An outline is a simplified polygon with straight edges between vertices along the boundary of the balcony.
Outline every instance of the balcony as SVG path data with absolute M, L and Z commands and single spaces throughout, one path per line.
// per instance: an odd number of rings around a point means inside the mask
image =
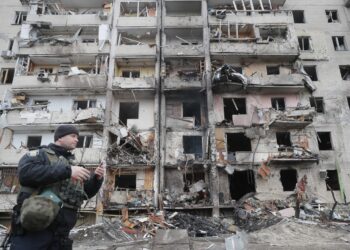
M 88 74 L 71 76 L 54 74 L 49 74 L 47 81 L 43 82 L 39 80 L 37 75 L 15 75 L 12 86 L 12 92 L 17 93 L 23 92 L 32 95 L 45 94 L 52 95 L 56 95 L 60 93 L 66 94 L 68 90 L 72 93 L 82 94 L 83 93 L 103 93 L 106 91 L 106 87 L 107 75 L 102 75 Z
M 260 94 L 296 94 L 302 91 L 305 91 L 308 86 L 306 83 L 305 76 L 301 74 L 280 75 L 276 75 L 260 76 L 255 75 L 251 77 L 246 77 L 242 74 L 234 73 L 237 74 L 236 78 L 231 81 L 222 81 L 222 82 L 214 80 L 213 85 L 213 90 L 218 93 L 224 93 L 228 91 L 231 91 L 239 93 Z
M 155 87 L 155 78 L 153 77 L 142 77 L 138 78 L 120 77 L 114 77 L 113 84 L 113 89 L 154 89 Z
M 269 163 L 276 164 L 288 164 L 309 163 L 318 163 L 319 161 L 319 156 L 306 149 L 305 149 L 300 146 L 294 145 L 291 147 L 279 147 L 279 151 L 280 152 L 271 154 L 269 159 L 268 160 Z
M 145 44 L 143 45 L 118 45 L 116 48 L 116 52 L 115 57 L 118 58 L 126 58 L 124 57 L 131 58 L 139 58 L 143 57 L 150 58 L 155 58 L 156 56 L 156 46 L 154 45 L 149 45 Z
M 95 14 L 87 14 L 65 15 L 53 15 L 43 14 L 45 15 L 29 14 L 26 21 L 31 22 L 49 22 L 53 24 L 55 26 L 79 26 L 94 25 L 107 24 L 111 23 L 112 16 L 109 14 L 104 14 L 100 15 L 99 13 Z
M 164 27 L 168 28 L 183 27 L 203 27 L 203 18 L 200 16 L 180 16 L 177 17 L 173 16 L 166 16 L 164 20 Z
M 120 15 L 117 20 L 117 27 L 157 27 L 157 9 L 156 2 L 152 1 L 129 2 L 125 1 L 120 3 L 121 10 Z
M 28 125 L 32 126 L 32 129 L 49 128 L 58 124 L 76 123 L 77 125 L 80 124 L 96 126 L 102 125 L 104 118 L 104 110 L 100 108 L 91 108 L 87 109 L 81 110 L 57 111 L 51 111 L 39 109 L 37 110 L 10 110 L 6 112 L 5 119 L 6 125 L 10 128 L 23 127 L 23 125 L 29 126 Z
M 194 74 L 194 76 L 191 76 L 189 72 L 188 75 L 182 76 L 178 76 L 168 77 L 164 79 L 164 89 L 167 90 L 174 90 L 195 89 L 200 89 L 202 88 L 202 84 L 201 77 Z
M 238 24 L 236 23 L 232 24 L 228 23 L 223 25 L 210 25 L 210 52 L 214 55 L 228 55 L 248 57 L 259 58 L 265 58 L 283 60 L 295 60 L 299 55 L 299 47 L 297 39 L 294 39 L 294 34 L 292 29 L 286 25 L 268 25 Z
M 33 46 L 28 48 L 25 47 L 19 48 L 17 55 L 69 55 L 90 54 L 94 55 L 101 54 L 108 54 L 110 49 L 110 44 L 104 44 L 104 46 L 100 46 L 96 43 L 75 42 L 69 45 L 58 44 L 56 45 L 51 45 L 47 43 L 38 43 Z
M 164 46 L 163 51 L 165 57 L 180 57 L 182 56 L 187 57 L 185 56 L 192 57 L 204 57 L 204 49 L 203 45 L 171 45 L 173 44 Z

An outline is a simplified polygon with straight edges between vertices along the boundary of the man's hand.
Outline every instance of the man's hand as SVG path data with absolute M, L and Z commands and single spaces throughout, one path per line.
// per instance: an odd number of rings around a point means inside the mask
M 105 171 L 105 166 L 102 162 L 96 169 L 95 172 L 97 179 L 99 180 L 103 178 Z
M 71 166 L 72 174 L 71 172 L 71 177 L 80 181 L 84 181 L 89 179 L 90 177 L 90 171 L 82 167 L 78 166 Z

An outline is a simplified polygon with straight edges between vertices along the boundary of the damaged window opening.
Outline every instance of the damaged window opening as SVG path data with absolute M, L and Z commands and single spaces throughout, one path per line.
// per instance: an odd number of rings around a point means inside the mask
M 84 136 L 79 136 L 78 138 L 78 142 L 76 147 L 79 148 L 91 148 L 92 146 L 92 142 L 93 136 L 91 135 L 82 135 Z
M 285 100 L 282 96 L 281 98 L 271 98 L 271 102 L 272 106 L 273 109 L 281 111 L 285 111 Z
M 197 160 L 198 159 L 202 158 L 202 137 L 200 136 L 183 136 L 183 149 L 185 154 L 194 154 Z
M 323 97 L 310 97 L 310 106 L 315 108 L 315 111 L 318 113 L 324 113 L 324 104 Z
M 304 66 L 304 68 L 305 72 L 309 75 L 312 81 L 318 81 L 317 71 L 316 70 L 316 66 Z
M 184 102 L 183 105 L 183 117 L 194 117 L 195 119 L 195 124 L 196 126 L 200 126 L 201 124 L 201 114 L 200 103 L 192 102 Z
M 297 170 L 293 169 L 286 169 L 280 171 L 280 180 L 282 184 L 283 188 L 283 191 L 294 191 L 297 183 Z
M 231 121 L 232 121 L 232 115 L 238 115 L 247 114 L 246 107 L 246 99 L 244 98 L 224 98 L 224 115 L 226 120 Z
M 303 10 L 294 10 L 292 11 L 294 22 L 295 23 L 305 23 L 304 12 Z
M 277 27 L 273 28 L 269 27 L 260 27 L 259 30 L 260 36 L 262 40 L 271 42 L 281 40 L 283 40 L 287 38 L 288 29 L 285 27 Z
M 47 73 L 52 74 L 53 72 L 53 68 L 39 68 L 39 72 L 42 73 Z
M 335 191 L 339 191 L 340 189 L 338 174 L 338 171 L 336 170 L 327 170 L 327 177 L 325 181 L 326 182 L 327 190 L 328 192 L 331 189 Z
M 13 19 L 13 24 L 17 25 L 21 25 L 25 20 L 26 22 L 27 16 L 27 12 L 23 11 L 16 11 L 15 14 L 14 21 Z
M 3 84 L 11 84 L 13 81 L 15 71 L 14 68 L 4 68 L 2 69 L 1 70 L 1 76 L 0 83 Z
M 122 77 L 127 78 L 140 78 L 140 71 L 129 71 L 123 70 L 122 73 Z
M 320 151 L 321 150 L 333 150 L 331 139 L 331 133 L 329 132 L 317 132 L 318 146 Z
M 240 66 L 232 66 L 233 69 L 238 73 L 243 74 L 243 68 Z
M 138 119 L 139 117 L 139 103 L 137 102 L 120 102 L 119 119 L 119 123 L 120 125 L 127 126 L 127 120 L 130 119 Z
M 49 101 L 47 100 L 34 100 L 33 104 L 34 102 L 34 105 L 48 105 L 49 103 Z
M 125 17 L 155 17 L 157 13 L 156 8 L 156 3 L 148 2 L 142 2 L 138 1 L 140 2 L 121 2 L 120 5 L 120 16 Z
M 189 192 L 189 187 L 193 184 L 201 180 L 205 181 L 205 176 L 204 172 L 194 172 L 190 173 L 185 173 L 183 176 L 183 180 L 185 185 L 184 186 L 184 192 Z
M 279 75 L 280 73 L 280 71 L 279 66 L 266 66 L 267 71 L 267 75 Z
M 345 40 L 343 36 L 333 36 L 332 39 L 334 47 L 335 50 L 338 51 L 346 51 L 347 49 L 346 50 Z
M 328 23 L 335 23 L 339 21 L 338 19 L 338 15 L 337 10 L 326 10 L 325 13 L 326 11 L 327 20 L 328 18 Z
M 307 51 L 311 50 L 311 38 L 309 37 L 298 37 L 298 41 L 300 50 L 305 51 Z
M 228 160 L 233 161 L 237 160 L 235 156 L 237 151 L 247 152 L 251 152 L 252 151 L 251 144 L 251 140 L 247 137 L 246 137 L 244 133 L 227 133 L 227 156 Z
M 350 97 L 347 97 L 348 108 L 350 109 Z
M 119 174 L 115 175 L 115 189 L 131 189 L 135 190 L 136 188 L 136 174 L 128 174 L 118 175 Z
M 348 81 L 350 80 L 350 66 L 348 65 L 340 65 L 339 67 L 342 79 Z
M 13 39 L 9 39 L 8 44 L 8 50 L 11 51 L 12 51 L 14 43 L 14 40 Z
M 254 171 L 252 170 L 247 170 L 245 171 L 235 171 L 232 175 L 228 175 L 230 186 L 230 190 L 231 198 L 235 200 L 238 200 L 246 194 L 252 192 L 256 192 L 255 181 Z
M 38 147 L 41 145 L 42 136 L 28 136 L 27 141 L 27 147 L 30 149 Z
M 90 108 L 96 108 L 96 100 L 76 100 L 75 102 L 74 100 L 73 106 L 73 110 L 82 110 Z
M 276 135 L 277 143 L 279 147 L 284 146 L 291 147 L 292 145 L 290 132 L 276 132 Z

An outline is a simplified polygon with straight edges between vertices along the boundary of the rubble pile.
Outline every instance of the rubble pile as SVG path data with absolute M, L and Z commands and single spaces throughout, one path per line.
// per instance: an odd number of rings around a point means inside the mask
M 280 200 L 266 201 L 261 201 L 253 197 L 247 199 L 239 202 L 236 207 L 234 214 L 235 223 L 239 228 L 244 230 L 248 232 L 259 230 L 273 225 L 281 221 L 282 217 L 277 216 L 277 211 L 290 207 L 292 204 L 285 201 Z
M 221 223 L 211 218 L 201 217 L 203 216 L 197 216 L 186 213 L 178 213 L 176 212 L 167 217 L 169 223 L 179 229 L 187 229 L 189 236 L 194 237 L 219 236 L 217 235 L 230 233 Z

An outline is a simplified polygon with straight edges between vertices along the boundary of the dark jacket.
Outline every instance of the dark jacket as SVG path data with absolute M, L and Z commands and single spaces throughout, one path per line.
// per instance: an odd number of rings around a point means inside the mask
M 52 165 L 51 165 L 46 153 L 43 148 L 47 147 L 53 151 L 54 151 L 57 156 L 62 156 L 69 160 L 75 157 L 70 152 L 61 147 L 51 143 L 50 145 L 41 147 L 37 150 L 30 151 L 20 159 L 18 167 L 18 174 L 20 185 L 33 188 L 39 188 L 65 180 L 71 177 L 71 167 L 66 163 L 59 161 Z M 55 235 L 61 238 L 65 238 L 68 237 L 69 232 L 74 226 L 77 220 L 77 209 L 61 208 L 57 218 L 47 230 L 54 232 Z M 94 197 L 101 186 L 103 181 L 102 179 L 98 180 L 95 174 L 92 172 L 90 179 L 84 182 L 84 190 L 88 198 Z M 31 194 L 24 192 L 20 192 L 17 198 L 17 209 L 19 209 L 25 199 L 29 197 Z

